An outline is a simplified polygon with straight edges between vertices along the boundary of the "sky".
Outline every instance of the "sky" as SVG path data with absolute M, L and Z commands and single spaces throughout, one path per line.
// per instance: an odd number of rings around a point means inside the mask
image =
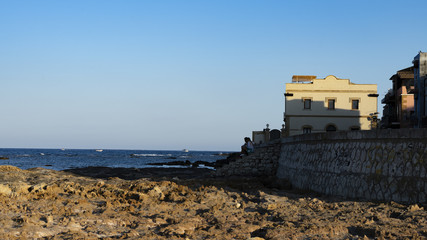
M 297 1 L 271 0 L 162 1 L 125 0 L 57 1 L 16 1 L 0 0 L 0 148 L 59 148 L 110 149 L 239 151 L 245 136 L 251 137 L 253 131 L 263 129 L 268 122 L 271 129 L 280 129 L 283 123 L 285 83 L 290 83 L 293 75 L 315 75 L 321 78 L 331 75 L 361 84 L 378 84 L 379 102 L 391 86 L 390 77 L 399 70 L 410 66 L 414 56 L 420 51 L 427 51 L 427 32 L 425 14 L 426 0 L 387 1 L 371 0 L 352 1 L 306 0 Z

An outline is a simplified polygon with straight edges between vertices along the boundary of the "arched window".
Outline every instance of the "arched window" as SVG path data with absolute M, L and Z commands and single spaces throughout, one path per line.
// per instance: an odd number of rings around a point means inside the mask
M 329 132 L 337 131 L 337 130 L 336 126 L 335 126 L 331 124 L 330 124 L 326 126 L 326 131 Z

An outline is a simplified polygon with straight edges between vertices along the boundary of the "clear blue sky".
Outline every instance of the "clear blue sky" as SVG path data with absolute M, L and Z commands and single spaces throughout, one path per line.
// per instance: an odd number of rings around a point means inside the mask
M 284 87 L 293 75 L 316 75 L 323 78 L 329 75 L 350 79 L 353 83 L 377 83 L 380 100 L 391 85 L 390 78 L 396 71 L 410 66 L 413 58 L 420 50 L 427 51 L 426 1 L 342 1 L 253 1 L 249 0 L 223 1 L 110 1 L 106 0 L 78 1 L 0 1 L 0 147 L 152 149 L 171 150 L 187 148 L 191 150 L 239 150 L 245 136 L 250 136 L 253 130 L 262 130 L 268 122 L 272 128 L 281 128 L 284 109 Z

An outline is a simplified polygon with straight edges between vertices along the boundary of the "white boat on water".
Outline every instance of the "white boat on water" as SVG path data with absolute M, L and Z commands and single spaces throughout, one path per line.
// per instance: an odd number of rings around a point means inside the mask
M 186 149 L 181 150 L 184 152 L 190 152 L 188 151 L 190 150 Z
M 94 151 L 100 152 L 104 152 L 103 151 L 102 149 L 98 149 Z

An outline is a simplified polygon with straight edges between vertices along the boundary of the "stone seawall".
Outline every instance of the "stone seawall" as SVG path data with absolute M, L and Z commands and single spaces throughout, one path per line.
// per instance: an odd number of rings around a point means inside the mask
M 275 176 L 278 166 L 278 162 L 280 154 L 281 144 L 280 139 L 278 139 L 261 145 L 256 147 L 254 153 L 251 154 L 240 159 L 237 159 L 222 167 L 216 170 L 216 176 L 247 176 L 251 177 L 270 176 Z
M 388 129 L 384 130 L 324 133 L 288 137 L 282 139 L 281 152 L 276 177 L 290 181 L 293 187 L 317 192 L 330 195 L 370 200 L 391 201 L 410 203 L 427 203 L 427 129 Z

